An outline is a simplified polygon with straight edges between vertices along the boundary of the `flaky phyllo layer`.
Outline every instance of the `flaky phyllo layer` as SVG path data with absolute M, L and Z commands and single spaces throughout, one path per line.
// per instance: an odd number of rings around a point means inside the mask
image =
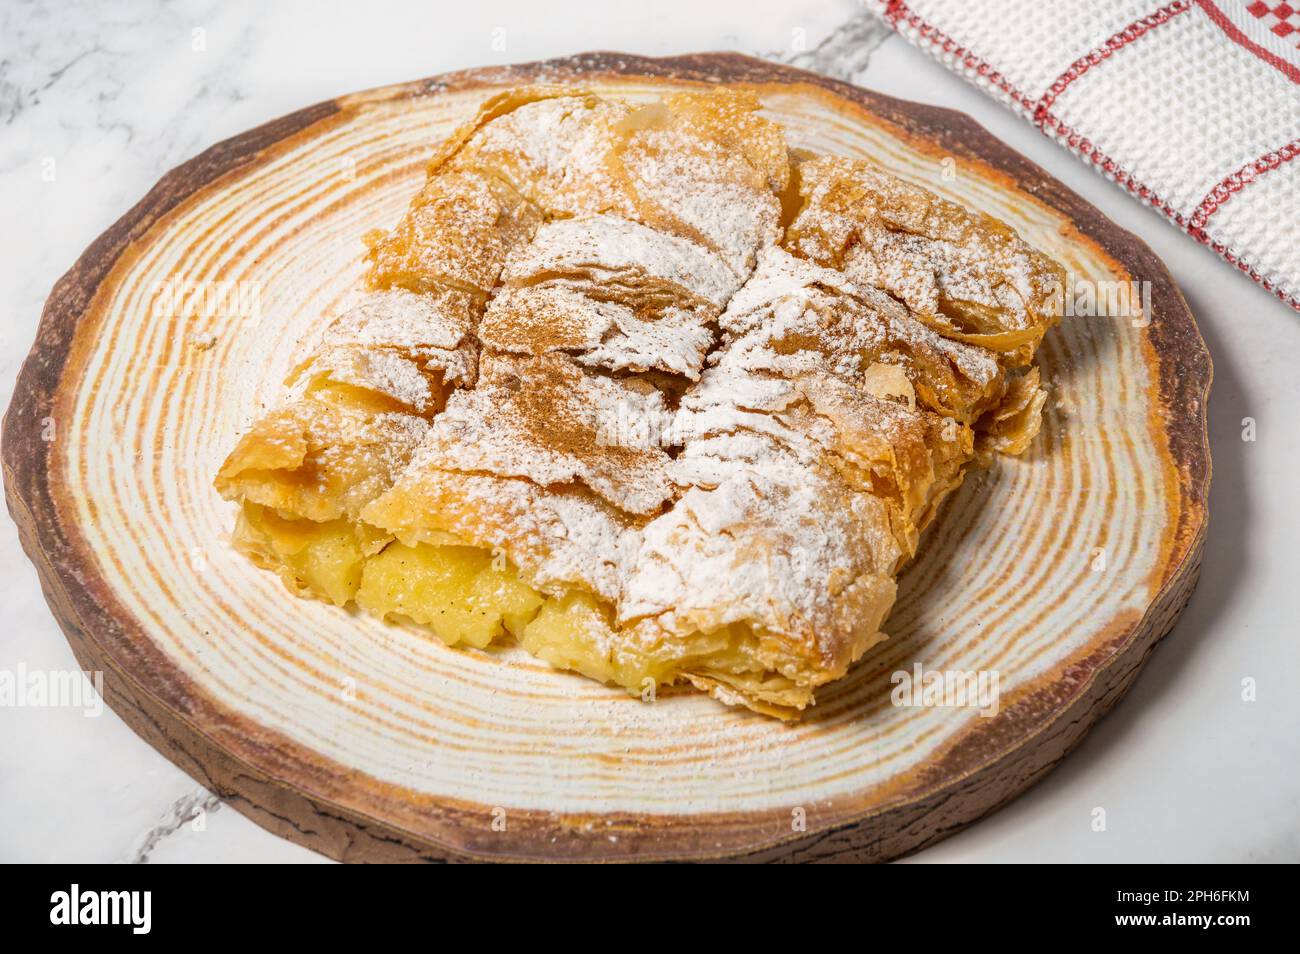
M 501 93 L 436 151 L 424 187 L 391 233 L 368 235 L 370 270 L 360 303 L 334 320 L 290 379 L 291 397 L 243 437 L 217 476 L 219 491 L 242 504 L 235 544 L 299 593 L 423 624 L 448 643 L 481 647 L 511 637 L 546 662 L 645 695 L 655 685 L 686 681 L 724 701 L 791 718 L 876 642 L 895 595 L 895 573 L 915 553 L 920 533 L 970 464 L 1025 450 L 1038 428 L 1043 397 L 1032 355 L 1056 313 L 1062 270 L 1003 224 L 888 175 L 867 161 L 793 153 L 747 92 L 683 93 L 643 107 L 555 87 Z

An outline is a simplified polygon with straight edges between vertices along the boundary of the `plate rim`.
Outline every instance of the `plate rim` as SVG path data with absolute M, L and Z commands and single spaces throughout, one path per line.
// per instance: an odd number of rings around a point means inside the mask
M 1206 405 L 1213 375 L 1211 357 L 1185 301 L 1165 266 L 1144 243 L 963 113 L 891 97 L 819 75 L 735 53 L 702 53 L 656 59 L 613 52 L 595 52 L 532 63 L 464 70 L 356 93 L 309 106 L 218 143 L 164 175 L 149 193 L 94 241 L 52 289 L 4 418 L 2 450 L 6 499 L 24 550 L 36 566 L 47 602 L 83 668 L 103 670 L 106 702 L 146 741 L 242 813 L 281 836 L 340 860 L 884 860 L 919 849 L 992 812 L 1040 780 L 1124 694 L 1149 654 L 1172 626 L 1196 583 L 1206 533 L 1211 472 Z M 380 101 L 549 80 L 573 82 L 596 77 L 800 87 L 850 103 L 867 119 L 924 149 L 974 162 L 1070 220 L 1081 234 L 1129 272 L 1152 282 L 1152 340 L 1167 448 L 1178 473 L 1178 519 L 1160 588 L 1138 621 L 1116 621 L 1120 631 L 1071 696 L 1004 751 L 951 773 L 905 798 L 866 809 L 850 794 L 830 800 L 835 809 L 802 832 L 774 833 L 772 810 L 667 815 L 559 813 L 510 809 L 510 839 L 485 830 L 484 807 L 365 778 L 374 805 L 408 807 L 422 830 L 338 800 L 346 795 L 357 803 L 357 773 L 215 701 L 148 640 L 98 575 L 74 524 L 60 516 L 57 441 L 42 440 L 43 423 L 68 393 L 59 387 L 73 364 L 75 333 L 101 286 L 134 244 L 173 209 L 224 176 L 264 163 L 289 139 L 332 117 Z M 222 742 L 236 726 L 256 745 L 257 764 Z M 628 838 L 589 838 L 592 827 Z

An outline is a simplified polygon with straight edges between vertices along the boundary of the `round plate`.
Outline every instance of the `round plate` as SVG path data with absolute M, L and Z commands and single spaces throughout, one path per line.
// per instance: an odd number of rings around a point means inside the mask
M 53 609 L 83 667 L 104 672 L 107 702 L 140 734 L 211 790 L 269 829 L 339 859 L 886 859 L 931 843 L 997 807 L 1043 776 L 1122 695 L 1192 591 L 1203 545 L 1210 466 L 1205 428 L 1210 359 L 1181 295 L 1149 248 L 961 114 L 901 101 L 796 70 L 724 53 L 660 60 L 593 53 L 554 62 L 453 74 L 322 103 L 219 144 L 173 172 L 90 248 L 53 290 L 5 420 L 3 453 L 8 503 Z M 365 230 L 391 225 L 419 186 L 431 148 L 499 87 L 541 81 L 579 84 L 602 94 L 649 99 L 671 89 L 727 82 L 752 86 L 796 147 L 870 157 L 891 171 L 1007 221 L 1083 283 L 1139 282 L 1150 298 L 1141 316 L 1066 317 L 1039 352 L 1049 395 L 1043 431 L 1030 453 L 971 475 L 927 534 L 886 626 L 891 636 L 791 726 L 684 691 L 665 691 L 654 704 L 543 665 L 517 650 L 453 651 L 426 634 L 296 598 L 228 546 L 235 508 L 217 497 L 210 480 L 238 435 L 273 403 L 300 344 L 357 291 Z M 998 711 L 892 704 L 892 675 L 923 670 L 982 672 L 999 680 Z

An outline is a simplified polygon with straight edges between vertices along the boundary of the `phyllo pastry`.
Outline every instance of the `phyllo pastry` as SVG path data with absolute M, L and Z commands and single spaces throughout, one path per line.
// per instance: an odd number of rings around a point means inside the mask
M 559 87 L 503 92 L 435 152 L 426 185 L 393 231 L 368 237 L 371 267 L 360 302 L 330 324 L 291 377 L 287 403 L 251 428 L 217 475 L 220 492 L 242 504 L 235 544 L 298 592 L 423 626 L 449 645 L 480 647 L 511 639 L 544 661 L 653 699 L 656 687 L 680 682 L 763 713 L 792 719 L 879 640 L 895 595 L 895 576 L 968 468 L 1026 450 L 1038 428 L 1043 397 L 1033 353 L 1058 313 L 1063 271 L 996 220 L 949 203 L 864 161 L 794 153 L 751 94 L 725 88 L 636 105 Z

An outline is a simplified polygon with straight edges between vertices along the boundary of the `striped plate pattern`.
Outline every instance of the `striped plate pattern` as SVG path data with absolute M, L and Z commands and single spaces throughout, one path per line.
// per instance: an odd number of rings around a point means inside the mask
M 193 694 L 228 716 L 219 727 L 197 726 L 231 754 L 288 785 L 455 853 L 484 856 L 604 857 L 736 854 L 876 813 L 991 760 L 1053 716 L 1091 677 L 1088 662 L 1115 650 L 1148 610 L 1167 577 L 1178 523 L 1179 474 L 1163 427 L 1153 343 L 1143 322 L 1117 317 L 1068 317 L 1039 352 L 1049 395 L 1042 433 L 1030 453 L 972 474 L 926 535 L 919 558 L 906 570 L 884 642 L 842 681 L 823 690 L 811 715 L 791 726 L 675 689 L 649 704 L 540 663 L 518 650 L 453 651 L 426 634 L 295 597 L 229 547 L 234 508 L 215 494 L 211 479 L 238 435 L 277 401 L 284 374 L 359 284 L 364 231 L 392 224 L 420 183 L 431 147 L 492 93 L 491 82 L 427 92 L 402 87 L 343 100 L 339 111 L 278 142 L 261 161 L 228 173 L 190 195 L 132 244 L 103 282 L 74 345 L 77 374 L 60 388 L 53 479 L 65 517 L 83 536 L 98 578 Z M 891 171 L 1005 220 L 1083 280 L 1128 281 L 1133 276 L 1054 208 L 972 161 L 952 162 L 939 148 L 820 88 L 772 83 L 758 87 L 768 110 L 798 147 L 875 159 Z M 971 709 L 892 705 L 891 675 L 920 663 L 927 670 L 996 671 L 1002 711 L 990 719 Z M 668 80 L 603 73 L 586 83 L 600 93 L 648 99 L 673 86 Z M 270 765 L 266 739 L 289 740 Z M 676 843 L 664 832 L 690 829 L 694 840 Z M 345 858 L 346 844 L 315 845 Z

